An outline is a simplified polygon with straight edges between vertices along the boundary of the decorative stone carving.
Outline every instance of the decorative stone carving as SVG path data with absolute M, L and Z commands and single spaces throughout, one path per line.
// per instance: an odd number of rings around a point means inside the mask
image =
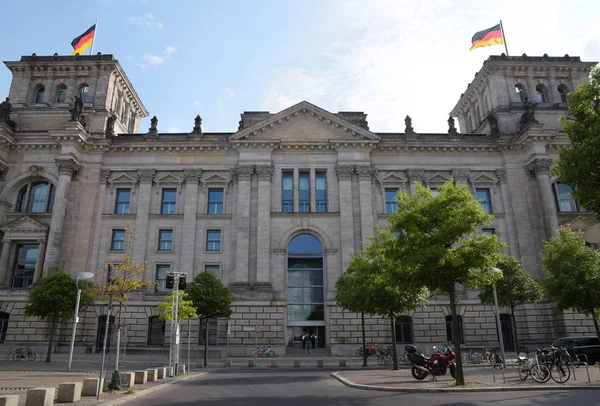
M 111 171 L 107 169 L 101 169 L 100 172 L 100 179 L 101 183 L 107 183 L 111 173 Z
M 145 183 L 152 182 L 156 173 L 156 169 L 139 169 L 141 170 L 137 170 L 138 181 L 141 183 Z
M 448 133 L 451 134 L 457 134 L 457 130 L 455 126 L 455 121 L 453 117 L 451 116 L 450 115 L 448 120 L 447 120 L 449 128 L 448 129 Z
M 194 120 L 195 125 L 194 123 L 193 131 L 191 132 L 199 134 L 202 133 L 201 124 L 202 124 L 202 120 L 200 116 L 201 115 L 197 115 Z
M 72 159 L 55 159 L 55 163 L 58 169 L 58 175 L 67 175 L 71 177 L 77 173 L 81 170 L 81 166 Z
M 335 168 L 337 177 L 338 177 L 338 180 L 350 180 L 355 169 L 353 165 L 342 165 L 336 164 Z
M 549 174 L 550 169 L 552 165 L 552 159 L 548 158 L 538 158 L 528 164 L 526 168 L 529 173 L 532 174 L 544 173 Z
M 10 128 L 14 130 L 16 127 L 16 123 L 10 119 L 10 115 L 12 107 L 13 106 L 9 103 L 9 99 L 7 96 L 6 100 L 1 103 L 0 104 L 0 122 L 3 122 L 7 124 Z
M 197 183 L 199 182 L 202 170 L 200 169 L 184 169 L 183 171 L 185 183 Z
M 109 115 L 106 122 L 105 135 L 107 137 L 113 137 L 115 136 L 114 127 L 117 117 L 115 114 L 110 114 L 112 115 Z
M 419 182 L 423 183 L 425 178 L 425 173 L 424 169 L 407 169 L 407 177 L 408 175 L 409 182 L 413 183 L 415 182 Z
M 9 169 L 10 168 L 6 165 L 2 163 L 0 163 L 0 181 L 5 181 L 7 173 Z
M 413 134 L 415 133 L 413 128 L 412 125 L 412 120 L 408 114 L 405 118 L 405 133 L 408 134 Z
M 157 124 L 158 126 L 158 120 L 155 114 L 151 119 L 151 125 L 148 133 L 152 135 L 158 135 Z
M 259 180 L 266 180 L 270 181 L 272 178 L 273 173 L 274 169 L 274 165 L 270 164 L 272 165 L 256 165 L 255 170 L 258 175 Z
M 506 169 L 502 168 L 503 169 L 497 169 L 495 172 L 496 175 L 500 183 L 506 183 L 507 181 L 507 173 Z
M 530 124 L 539 122 L 535 119 L 535 113 L 536 105 L 526 100 L 523 104 L 524 110 L 525 108 L 525 113 L 523 113 L 519 122 L 520 124 L 520 129 L 523 130 Z
M 470 170 L 465 168 L 456 168 L 452 170 L 452 175 L 451 175 L 456 181 L 461 182 L 468 182 L 470 175 Z
M 499 128 L 498 126 L 498 122 L 495 116 L 493 115 L 489 115 L 488 118 L 488 122 L 490 126 L 490 131 L 491 135 L 496 136 L 500 134 Z
M 370 179 L 372 175 L 372 167 L 369 165 L 356 165 L 355 170 L 359 178 L 359 179 L 364 180 Z
M 237 178 L 239 180 L 247 180 L 247 181 L 251 180 L 252 174 L 253 174 L 255 169 L 254 166 L 250 165 L 239 165 L 234 168 L 235 170 L 234 174 Z
M 44 168 L 41 166 L 36 165 L 32 165 L 28 167 L 30 168 L 29 169 L 31 176 L 39 176 L 44 172 Z
M 83 107 L 84 105 L 82 98 L 79 96 L 75 96 L 73 106 L 69 111 L 71 115 L 71 121 L 74 121 L 81 122 L 82 118 Z

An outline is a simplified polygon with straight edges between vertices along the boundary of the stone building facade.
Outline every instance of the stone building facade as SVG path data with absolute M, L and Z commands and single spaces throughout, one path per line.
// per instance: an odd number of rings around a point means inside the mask
M 256 342 L 273 346 L 279 354 L 298 344 L 302 332 L 317 333 L 319 345 L 338 355 L 357 348 L 360 340 L 360 316 L 340 310 L 335 301 L 335 282 L 348 265 L 351 256 L 378 226 L 387 227 L 387 214 L 394 209 L 397 189 L 413 192 L 417 181 L 433 189 L 452 177 L 465 183 L 495 219 L 485 233 L 495 233 L 508 244 L 507 252 L 521 260 L 532 276 L 542 277 L 539 252 L 545 239 L 554 234 L 559 224 L 569 222 L 582 229 L 593 228 L 597 220 L 568 196 L 569 188 L 548 174 L 557 149 L 568 142 L 557 121 L 567 110 L 567 93 L 588 80 L 589 69 L 596 63 L 583 62 L 577 57 L 489 57 L 450 114 L 458 119 L 462 132 L 458 132 L 451 117 L 447 133 L 424 133 L 406 117 L 406 128 L 396 133 L 373 133 L 363 112 L 330 112 L 304 101 L 279 112 L 242 112 L 238 131 L 231 133 L 203 133 L 199 116 L 189 133 L 163 134 L 155 118 L 149 130 L 137 128 L 147 112 L 117 60 L 112 56 L 23 56 L 20 61 L 4 62 L 14 75 L 9 95 L 10 112 L 0 123 L 0 229 L 3 234 L 0 256 L 0 338 L 5 344 L 44 343 L 49 337 L 46 323 L 24 317 L 23 308 L 32 285 L 55 269 L 94 272 L 97 283 L 105 283 L 109 271 L 107 261 L 121 255 L 124 221 L 135 223 L 138 236 L 133 253 L 135 262 L 147 261 L 151 271 L 145 278 L 157 280 L 156 287 L 135 294 L 126 310 L 125 341 L 129 347 L 160 347 L 168 344 L 169 329 L 158 318 L 157 304 L 166 296 L 164 280 L 168 271 L 186 272 L 189 280 L 200 272 L 214 271 L 235 298 L 228 337 L 226 320 L 210 322 L 209 343 L 215 351 L 222 351 L 229 336 L 230 354 L 247 355 Z M 519 308 L 517 318 L 520 341 L 531 346 L 549 342 L 559 336 L 592 332 L 591 322 L 582 315 L 557 312 L 549 302 Z M 451 339 L 446 298 L 435 296 L 427 308 L 404 315 L 396 322 L 397 342 L 436 346 Z M 497 343 L 494 315 L 489 307 L 480 305 L 475 291 L 463 290 L 461 297 L 461 334 L 467 348 Z M 97 301 L 83 314 L 76 341 L 81 347 L 100 347 L 108 305 Z M 368 340 L 383 344 L 391 341 L 389 320 L 368 318 Z M 195 349 L 204 339 L 203 328 L 193 319 L 190 334 Z M 501 311 L 508 348 L 513 330 L 505 308 Z M 72 324 L 63 323 L 59 342 L 67 342 Z

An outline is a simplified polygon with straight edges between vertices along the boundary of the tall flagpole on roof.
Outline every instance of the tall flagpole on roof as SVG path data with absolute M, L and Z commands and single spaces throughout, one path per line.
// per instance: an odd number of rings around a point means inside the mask
M 96 19 L 94 31 L 94 34 L 92 42 L 90 49 L 90 55 L 92 55 L 95 42 L 95 38 L 97 34 L 98 24 L 98 19 Z
M 504 31 L 503 29 L 502 20 L 500 20 L 500 26 L 502 34 L 503 41 L 505 46 L 506 55 L 509 56 L 508 48 L 507 47 L 507 43 L 505 37 Z

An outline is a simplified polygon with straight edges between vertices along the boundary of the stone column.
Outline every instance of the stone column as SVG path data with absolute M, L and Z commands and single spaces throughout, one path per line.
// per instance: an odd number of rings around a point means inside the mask
M 76 73 L 74 72 L 69 75 L 69 80 L 67 86 L 67 91 L 65 101 L 68 103 L 72 103 L 74 102 L 74 98 L 77 94 L 76 91 L 77 93 L 76 85 L 77 87 L 76 78 Z
M 46 249 L 46 245 L 47 239 L 40 239 L 36 241 L 39 244 L 38 249 L 38 254 L 36 259 L 36 263 L 34 271 L 33 279 L 32 283 L 34 284 L 38 282 L 41 277 L 42 273 L 43 263 Z
M 309 174 L 310 180 L 310 210 L 312 213 L 316 212 L 316 172 L 314 168 L 310 169 L 310 176 Z
M 537 103 L 537 94 L 535 86 L 533 79 L 533 73 L 529 71 L 527 78 L 526 77 L 527 87 L 527 93 L 528 101 L 532 102 L 533 103 Z
M 59 179 L 55 194 L 53 210 L 47 245 L 47 249 L 45 257 L 42 276 L 47 276 L 50 270 L 59 266 L 60 260 L 63 225 L 67 203 L 66 195 L 73 176 L 81 170 L 81 166 L 72 159 L 56 159 L 55 162 L 58 168 Z
M 415 183 L 418 182 L 424 183 L 425 173 L 424 174 L 424 169 L 408 169 L 407 172 L 408 179 L 410 184 L 410 195 L 412 196 L 416 195 L 417 191 Z
M 55 79 L 54 72 L 52 72 L 50 77 L 46 80 L 44 93 L 43 102 L 46 103 L 50 104 L 54 102 L 54 87 Z
M 558 88 L 555 77 L 553 72 L 550 72 L 548 79 L 549 86 L 548 93 L 549 103 L 561 103 L 561 100 L 560 95 L 558 92 Z
M 0 281 L 4 280 L 4 285 L 10 286 L 10 278 L 11 278 L 9 266 L 9 255 L 12 244 L 12 241 L 8 238 L 2 238 L 2 250 L 0 256 Z
M 540 195 L 546 233 L 546 239 L 551 238 L 556 232 L 558 228 L 558 222 L 553 194 L 549 174 L 550 168 L 552 164 L 552 159 L 546 158 L 537 158 L 527 165 L 527 169 L 531 174 L 535 174 Z
M 270 219 L 271 183 L 274 167 L 271 163 L 271 165 L 257 165 L 256 170 L 258 177 L 258 213 L 257 242 L 257 277 L 256 282 L 260 284 L 265 284 L 270 283 L 270 238 L 271 226 Z
M 106 169 L 100 169 L 100 178 L 98 198 L 94 223 L 94 229 L 91 252 L 91 261 L 88 269 L 93 272 L 95 272 L 105 268 L 104 264 L 100 265 L 98 262 L 100 250 L 100 245 L 102 226 L 102 216 L 104 213 L 105 205 L 106 187 L 111 171 Z
M 346 271 L 351 259 L 351 255 L 354 251 L 354 234 L 353 221 L 352 174 L 354 171 L 354 166 L 350 165 L 336 165 L 336 173 L 338 178 L 339 188 L 340 210 L 340 228 L 341 234 L 340 239 L 341 243 L 342 273 Z
M 368 241 L 368 236 L 374 234 L 374 223 L 372 203 L 372 179 L 375 169 L 372 165 L 357 165 L 356 170 L 359 180 L 360 212 L 362 241 L 363 247 Z
M 250 201 L 251 179 L 254 172 L 254 166 L 250 165 L 236 166 L 235 173 L 238 181 L 237 192 L 238 196 L 237 211 L 236 257 L 235 280 L 236 283 L 248 283 L 249 279 L 249 240 L 250 218 Z
M 147 236 L 152 187 L 154 177 L 156 173 L 156 169 L 142 169 L 137 171 L 139 186 L 137 200 L 137 212 L 135 225 L 135 229 L 137 237 L 134 243 L 133 251 L 132 255 L 134 264 L 142 263 L 145 259 L 145 255 L 147 246 Z M 144 273 L 144 281 L 153 280 L 154 276 L 152 272 Z
M 196 242 L 196 219 L 197 211 L 198 185 L 201 173 L 201 169 L 184 169 L 185 191 L 185 197 L 183 217 L 183 232 L 181 258 L 181 271 L 188 275 L 188 281 L 193 276 Z
M 500 192 L 503 206 L 509 244 L 509 253 L 516 258 L 521 258 L 521 253 L 515 224 L 514 213 L 512 209 L 510 191 L 508 186 L 506 169 L 499 169 L 495 171 L 500 184 Z

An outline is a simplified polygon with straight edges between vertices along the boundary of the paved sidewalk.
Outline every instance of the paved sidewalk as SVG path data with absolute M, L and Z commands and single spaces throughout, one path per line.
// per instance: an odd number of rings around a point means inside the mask
M 432 392 L 453 391 L 480 392 L 487 391 L 560 390 L 582 389 L 587 390 L 600 390 L 600 372 L 598 367 L 589 367 L 590 381 L 589 383 L 585 366 L 575 369 L 575 380 L 573 373 L 568 381 L 563 384 L 556 383 L 551 378 L 548 382 L 540 384 L 534 381 L 529 377 L 526 381 L 519 380 L 518 369 L 510 368 L 504 370 L 504 379 L 501 370 L 489 368 L 465 368 L 465 375 L 466 387 L 456 387 L 454 379 L 449 375 L 437 377 L 437 381 L 433 381 L 430 375 L 421 382 L 413 378 L 409 368 L 402 368 L 398 371 L 384 370 L 341 371 L 332 374 L 333 377 L 348 386 L 358 389 L 405 392 Z

